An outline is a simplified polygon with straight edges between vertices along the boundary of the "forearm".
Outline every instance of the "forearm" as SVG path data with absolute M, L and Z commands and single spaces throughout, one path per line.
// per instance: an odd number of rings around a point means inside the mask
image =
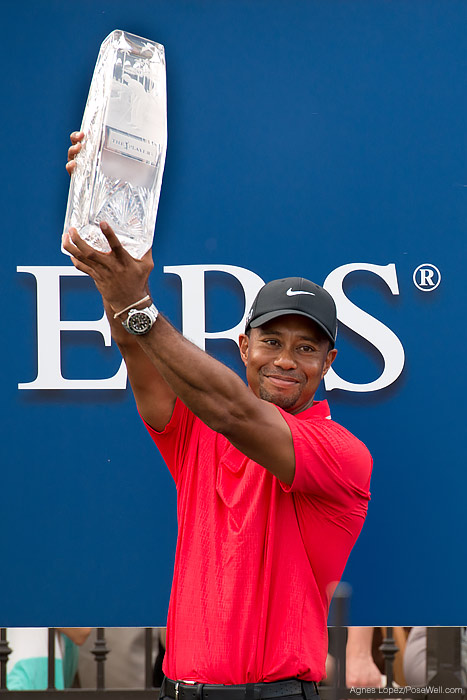
M 349 687 L 379 687 L 381 684 L 381 673 L 374 662 L 372 654 L 372 646 L 374 627 L 348 627 L 348 638 L 346 650 L 346 685 Z
M 105 309 L 110 325 L 113 338 L 119 348 L 127 368 L 128 377 L 139 413 L 149 425 L 155 429 L 161 431 L 170 419 L 175 401 L 175 395 L 165 380 L 158 371 L 135 337 L 128 333 L 123 327 L 120 319 L 114 319 L 114 313 L 108 304 L 104 302 Z

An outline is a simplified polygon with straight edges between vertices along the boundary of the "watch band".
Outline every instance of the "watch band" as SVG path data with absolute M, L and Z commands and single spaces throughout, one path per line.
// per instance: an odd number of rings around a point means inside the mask
M 134 335 L 143 335 L 149 332 L 154 324 L 157 318 L 159 312 L 153 303 L 149 306 L 142 309 L 137 309 L 133 308 L 129 310 L 126 320 L 122 321 L 122 324 L 126 331 Z

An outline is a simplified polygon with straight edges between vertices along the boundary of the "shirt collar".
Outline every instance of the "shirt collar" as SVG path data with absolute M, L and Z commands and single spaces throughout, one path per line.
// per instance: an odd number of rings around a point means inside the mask
M 319 401 L 315 401 L 311 407 L 295 415 L 296 418 L 303 420 L 310 419 L 310 418 L 317 419 L 326 419 L 331 420 L 331 415 L 329 405 L 326 399 Z

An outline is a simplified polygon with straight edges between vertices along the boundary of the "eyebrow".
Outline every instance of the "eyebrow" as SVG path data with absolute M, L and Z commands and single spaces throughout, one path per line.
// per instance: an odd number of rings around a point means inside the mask
M 259 329 L 261 336 L 270 335 L 275 335 L 282 336 L 284 333 L 281 331 L 274 328 L 270 328 L 267 330 L 265 330 L 260 327 Z M 303 340 L 315 343 L 319 343 L 319 338 L 313 336 L 301 335 L 298 340 Z

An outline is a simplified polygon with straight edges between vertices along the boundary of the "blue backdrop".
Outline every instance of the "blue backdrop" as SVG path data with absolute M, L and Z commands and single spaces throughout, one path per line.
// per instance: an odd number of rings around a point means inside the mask
M 334 270 L 351 263 L 338 304 L 341 323 L 335 372 L 355 389 L 336 388 L 322 392 L 330 402 L 333 416 L 366 442 L 375 459 L 368 519 L 343 576 L 353 587 L 352 624 L 465 624 L 467 609 L 464 582 L 467 566 L 460 544 L 467 482 L 463 446 L 466 372 L 459 368 L 459 352 L 467 338 L 463 316 L 466 247 L 467 183 L 466 2 L 435 0 L 307 0 L 83 0 L 79 3 L 25 0 L 2 7 L 3 83 L 2 136 L 2 271 L 3 327 L 0 364 L 2 372 L 2 571 L 0 591 L 2 625 L 129 626 L 165 624 L 176 530 L 174 485 L 137 416 L 129 389 L 28 388 L 38 375 L 38 326 L 43 361 L 53 364 L 60 349 L 61 375 L 68 380 L 101 379 L 115 375 L 121 363 L 116 347 L 106 347 L 100 332 L 59 327 L 59 322 L 98 319 L 103 315 L 99 296 L 88 279 L 62 274 L 59 296 L 57 267 L 71 264 L 59 249 L 69 183 L 64 167 L 70 132 L 79 127 L 100 42 L 114 29 L 123 29 L 165 44 L 167 64 L 169 143 L 155 235 L 153 290 L 158 306 L 181 328 L 183 279 L 163 266 L 226 265 L 246 268 L 263 279 L 300 274 L 322 284 Z M 205 274 L 206 330 L 215 333 L 237 325 L 244 311 L 243 290 L 233 275 L 212 271 Z M 206 348 L 241 372 L 233 341 L 212 338 Z M 346 312 L 345 297 L 383 324 L 370 339 L 372 322 Z M 384 388 L 356 390 L 355 386 L 372 384 L 390 368 L 395 376 Z

